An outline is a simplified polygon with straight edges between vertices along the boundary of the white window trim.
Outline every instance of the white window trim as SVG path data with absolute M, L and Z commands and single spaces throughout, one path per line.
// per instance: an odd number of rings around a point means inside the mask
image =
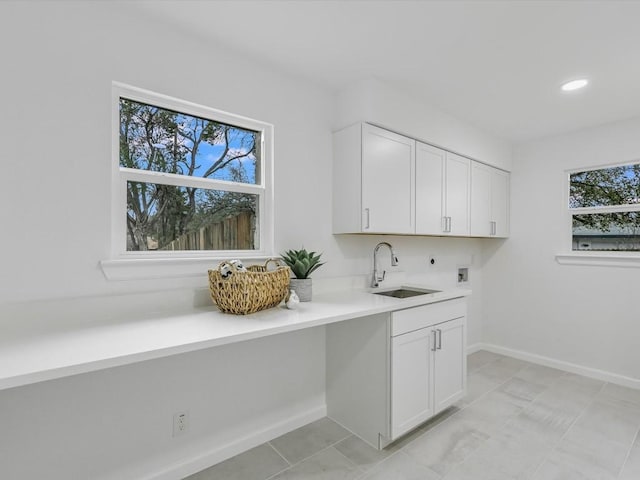
M 574 173 L 623 166 L 640 163 L 639 160 L 609 164 L 605 164 L 587 168 L 581 167 L 564 170 L 564 181 L 563 210 L 565 214 L 565 233 L 563 242 L 565 245 L 563 253 L 558 253 L 555 257 L 557 262 L 562 265 L 610 267 L 625 267 L 640 268 L 640 252 L 576 251 L 572 250 L 572 239 L 573 235 L 572 218 L 573 214 L 605 213 L 633 211 L 640 211 L 640 205 L 614 206 L 593 207 L 569 208 L 570 175 Z
M 273 125 L 251 119 L 117 82 L 112 82 L 112 135 L 111 182 L 110 258 L 101 261 L 100 265 L 106 278 L 112 280 L 168 278 L 206 275 L 207 268 L 213 268 L 222 260 L 235 258 L 260 262 L 274 256 L 274 195 L 273 186 L 274 178 Z M 119 101 L 121 97 L 189 114 L 256 131 L 262 132 L 260 185 L 243 185 L 221 180 L 205 180 L 193 177 L 157 172 L 141 172 L 134 169 L 121 168 L 119 164 Z M 260 227 L 260 248 L 256 250 L 185 251 L 177 252 L 128 252 L 125 247 L 126 231 L 125 217 L 126 205 L 126 180 L 137 180 L 149 182 L 153 176 L 161 177 L 163 183 L 187 186 L 212 188 L 235 191 L 259 195 L 258 223 Z

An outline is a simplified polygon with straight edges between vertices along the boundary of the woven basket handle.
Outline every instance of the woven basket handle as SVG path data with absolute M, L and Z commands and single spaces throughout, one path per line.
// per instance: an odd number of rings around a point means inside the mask
M 271 258 L 267 259 L 264 265 L 265 269 L 267 269 L 268 265 L 272 262 L 275 264 L 276 268 L 279 267 L 283 266 L 282 263 L 282 261 L 278 258 Z

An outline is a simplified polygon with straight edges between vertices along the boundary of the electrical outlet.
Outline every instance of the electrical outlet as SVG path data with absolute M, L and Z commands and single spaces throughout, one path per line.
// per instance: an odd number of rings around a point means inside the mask
M 175 437 L 184 434 L 188 430 L 189 426 L 189 417 L 188 412 L 178 412 L 173 415 L 173 437 Z

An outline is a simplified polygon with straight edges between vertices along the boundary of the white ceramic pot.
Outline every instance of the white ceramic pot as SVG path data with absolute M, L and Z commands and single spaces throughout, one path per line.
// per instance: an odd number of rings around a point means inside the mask
M 291 278 L 290 281 L 290 289 L 295 291 L 301 302 L 307 302 L 311 301 L 312 297 L 312 278 L 303 279 Z

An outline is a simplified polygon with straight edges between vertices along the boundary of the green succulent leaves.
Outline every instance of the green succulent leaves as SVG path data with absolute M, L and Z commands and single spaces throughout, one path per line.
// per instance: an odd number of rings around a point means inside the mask
M 296 278 L 301 279 L 306 279 L 317 269 L 325 263 L 320 261 L 321 253 L 316 255 L 316 252 L 308 252 L 303 248 L 299 250 L 288 250 L 283 254 L 281 255 L 283 260 L 292 270 Z

